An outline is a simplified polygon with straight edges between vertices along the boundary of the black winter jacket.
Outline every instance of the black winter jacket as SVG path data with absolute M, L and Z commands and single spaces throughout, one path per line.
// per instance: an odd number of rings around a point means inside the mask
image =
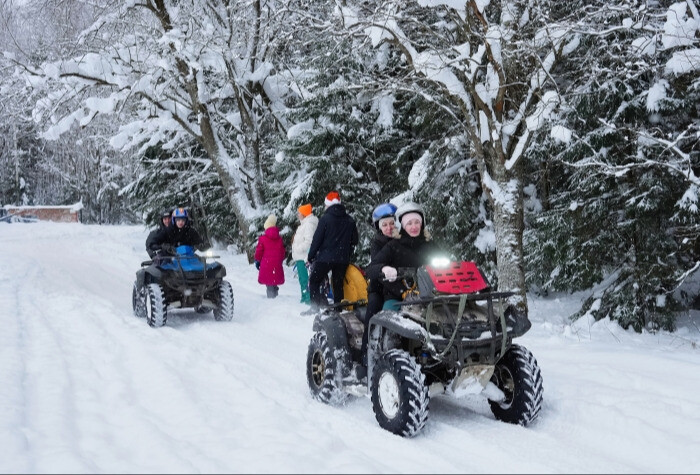
M 338 264 L 350 262 L 353 250 L 359 239 L 358 232 L 354 219 L 347 214 L 345 207 L 341 204 L 336 204 L 327 208 L 320 219 L 312 240 L 308 255 L 308 262 L 317 261 L 327 263 Z
M 370 251 L 371 261 L 374 261 L 377 255 L 385 246 L 389 242 L 395 238 L 386 236 L 382 232 L 377 232 L 373 238 L 370 244 Z M 383 293 L 383 285 L 379 279 L 374 278 L 369 280 L 368 292 L 372 292 Z
M 149 257 L 153 258 L 156 254 L 159 249 L 160 251 L 160 244 L 156 245 L 154 243 L 156 238 L 160 232 L 167 228 L 161 222 L 158 227 L 150 232 L 146 240 L 146 249 Z
M 160 231 L 155 237 L 152 242 L 151 249 L 155 248 L 159 249 L 163 243 L 168 243 L 175 247 L 182 245 L 188 245 L 199 249 L 204 247 L 208 247 L 198 232 L 188 223 L 180 229 L 176 224 L 172 224 L 168 227 Z
M 390 266 L 396 268 L 416 268 L 429 263 L 431 258 L 439 252 L 439 248 L 432 242 L 427 240 L 423 234 L 416 237 L 411 237 L 402 230 L 398 239 L 391 239 L 372 260 L 367 270 L 367 274 L 371 280 L 382 282 L 384 289 L 384 296 L 385 300 L 391 299 L 402 300 L 402 294 L 407 288 L 401 280 L 386 283 L 381 269 L 385 266 Z

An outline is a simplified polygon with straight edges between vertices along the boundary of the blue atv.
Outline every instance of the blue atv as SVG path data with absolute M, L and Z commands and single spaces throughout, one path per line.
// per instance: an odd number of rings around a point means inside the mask
M 197 255 L 192 246 L 177 246 L 173 256 L 159 255 L 152 260 L 141 262 L 141 269 L 136 272 L 136 279 L 133 287 L 132 298 L 133 311 L 137 317 L 144 318 L 151 327 L 160 327 L 166 324 L 169 310 L 180 308 L 192 308 L 198 313 L 207 313 L 212 310 L 216 321 L 229 321 L 233 319 L 234 305 L 234 298 L 231 284 L 225 280 L 226 268 L 218 262 L 207 263 L 207 259 L 219 257 L 210 255 Z

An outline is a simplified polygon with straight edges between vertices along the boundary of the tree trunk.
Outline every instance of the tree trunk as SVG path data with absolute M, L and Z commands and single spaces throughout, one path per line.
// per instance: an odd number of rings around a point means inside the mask
M 498 276 L 498 290 L 503 291 L 512 291 L 517 293 L 508 300 L 521 311 L 528 312 L 525 283 L 523 243 L 524 222 L 523 199 L 522 168 L 519 161 L 512 169 L 508 170 L 502 160 L 490 157 L 479 159 L 490 161 L 489 166 L 480 168 L 484 170 L 490 170 L 488 177 L 482 176 L 482 185 L 486 189 L 493 212 L 493 222 L 496 241 L 496 253 Z

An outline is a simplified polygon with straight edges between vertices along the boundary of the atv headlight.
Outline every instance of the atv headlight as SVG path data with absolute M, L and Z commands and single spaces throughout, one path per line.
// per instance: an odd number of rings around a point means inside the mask
M 442 256 L 436 256 L 438 257 L 434 257 L 431 261 L 431 266 L 434 268 L 447 268 L 450 264 L 450 259 L 446 257 Z

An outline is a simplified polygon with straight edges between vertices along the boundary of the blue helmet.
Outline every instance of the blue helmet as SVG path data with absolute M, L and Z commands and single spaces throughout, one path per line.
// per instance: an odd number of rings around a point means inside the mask
M 174 209 L 172 213 L 173 221 L 177 218 L 184 218 L 187 222 L 188 218 L 188 214 L 187 209 L 182 207 L 179 207 Z
M 394 204 L 390 203 L 382 203 L 373 209 L 372 217 L 374 225 L 379 230 L 379 221 L 384 218 L 390 217 L 394 217 L 396 212 L 397 208 Z

